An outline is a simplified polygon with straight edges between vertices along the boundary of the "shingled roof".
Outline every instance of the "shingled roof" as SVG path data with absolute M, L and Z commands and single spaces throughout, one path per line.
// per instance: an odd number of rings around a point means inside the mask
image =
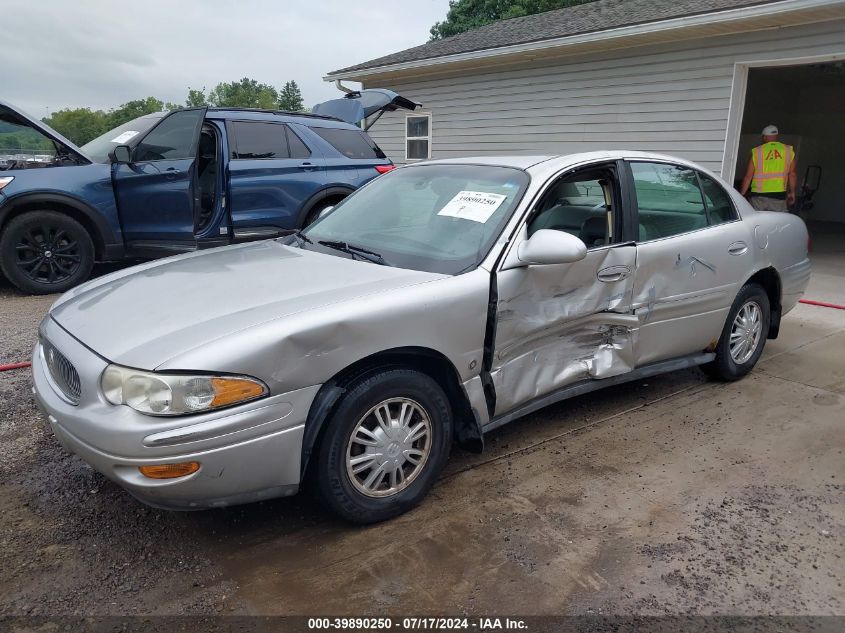
M 554 10 L 539 14 L 499 21 L 470 31 L 334 71 L 329 76 L 407 62 L 411 62 L 570 36 L 587 34 L 617 28 L 770 3 L 779 0 L 598 0 L 581 5 Z

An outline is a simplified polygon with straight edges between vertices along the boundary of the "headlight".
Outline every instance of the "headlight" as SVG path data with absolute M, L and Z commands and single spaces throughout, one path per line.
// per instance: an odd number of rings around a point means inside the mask
M 0 178 L 0 191 L 14 180 L 14 177 L 2 177 L 4 178 Z
M 101 378 L 101 389 L 107 401 L 116 405 L 124 404 L 144 414 L 159 416 L 181 415 L 211 410 L 229 406 L 260 398 L 268 393 L 267 387 L 257 379 L 240 376 L 161 374 L 108 365 Z

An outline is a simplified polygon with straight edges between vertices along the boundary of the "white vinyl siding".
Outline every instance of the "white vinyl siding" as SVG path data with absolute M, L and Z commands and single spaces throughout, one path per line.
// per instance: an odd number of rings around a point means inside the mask
M 431 158 L 502 154 L 556 154 L 607 149 L 626 149 L 663 152 L 690 159 L 719 172 L 723 158 L 735 63 L 845 53 L 845 19 L 785 28 L 717 36 L 546 61 L 483 69 L 474 72 L 377 83 L 421 104 L 437 120 L 437 133 L 431 144 Z M 405 110 L 384 115 L 368 132 L 391 159 L 401 164 L 405 157 Z

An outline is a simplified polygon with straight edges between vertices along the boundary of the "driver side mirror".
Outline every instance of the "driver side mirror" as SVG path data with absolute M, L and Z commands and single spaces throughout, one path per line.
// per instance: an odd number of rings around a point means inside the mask
M 131 152 L 130 148 L 126 145 L 118 145 L 112 150 L 110 154 L 112 163 L 131 163 Z
M 583 241 L 571 234 L 559 230 L 539 229 L 529 239 L 519 244 L 516 252 L 518 260 L 518 265 L 526 266 L 531 265 L 548 265 L 572 263 L 582 260 L 586 257 L 587 248 Z

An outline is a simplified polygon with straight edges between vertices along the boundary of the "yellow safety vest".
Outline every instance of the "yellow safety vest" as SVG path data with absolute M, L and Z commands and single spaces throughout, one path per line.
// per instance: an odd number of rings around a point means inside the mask
M 769 142 L 756 147 L 752 151 L 752 158 L 754 166 L 754 174 L 752 182 L 751 191 L 755 193 L 781 193 L 787 191 L 788 175 L 795 158 L 794 150 L 791 146 L 778 142 Z

